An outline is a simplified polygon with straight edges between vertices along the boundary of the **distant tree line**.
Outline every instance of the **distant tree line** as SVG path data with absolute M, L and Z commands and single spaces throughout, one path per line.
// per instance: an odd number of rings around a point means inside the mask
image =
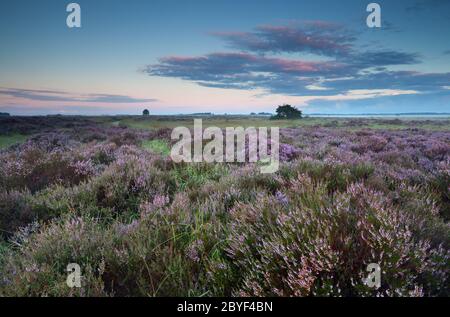
M 266 112 L 261 112 L 257 113 L 253 112 L 249 114 L 253 116 L 259 115 L 257 116 L 270 116 L 273 114 Z
M 274 120 L 281 119 L 301 119 L 302 117 L 302 111 L 288 104 L 284 104 L 277 107 L 276 111 L 276 115 L 275 115 L 270 118 Z M 262 116 L 269 116 L 272 114 L 265 112 L 260 112 L 257 114 L 253 112 L 249 114 L 253 116 L 259 115 Z M 146 117 L 150 115 L 150 113 L 148 109 L 144 109 L 142 113 L 142 115 Z M 195 113 L 190 115 L 209 115 L 207 116 L 213 115 L 212 113 L 208 112 L 204 113 Z M 224 115 L 227 116 L 226 112 Z

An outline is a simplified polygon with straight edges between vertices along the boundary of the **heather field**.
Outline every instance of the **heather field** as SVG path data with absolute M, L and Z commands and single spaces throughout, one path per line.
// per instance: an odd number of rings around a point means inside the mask
M 181 126 L 192 127 L 193 117 L 81 117 L 50 116 L 46 117 L 0 117 L 0 296 L 450 296 L 450 119 L 363 119 L 307 118 L 299 120 L 270 120 L 262 117 L 238 116 L 204 117 L 204 126 L 281 126 L 280 170 L 273 174 L 261 174 L 256 163 L 174 163 L 170 157 L 172 127 Z M 363 283 L 368 263 L 378 263 L 381 268 L 381 288 L 374 289 Z M 82 270 L 82 288 L 69 288 L 66 283 L 68 263 L 78 263 Z

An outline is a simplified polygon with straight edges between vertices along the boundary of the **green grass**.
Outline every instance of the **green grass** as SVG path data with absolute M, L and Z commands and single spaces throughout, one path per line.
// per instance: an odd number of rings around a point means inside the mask
M 372 118 L 305 118 L 297 120 L 270 120 L 269 118 L 245 116 L 215 116 L 213 117 L 202 117 L 203 129 L 212 126 L 221 128 L 232 127 L 270 127 L 291 128 L 317 126 L 358 130 L 366 128 L 374 129 L 395 130 L 401 129 L 416 128 L 428 130 L 450 130 L 450 121 L 446 119 L 429 120 L 428 118 L 403 118 L 399 120 Z M 184 116 L 152 116 L 144 118 L 135 116 L 137 117 L 125 117 L 121 119 L 119 125 L 134 128 L 146 130 L 153 130 L 165 128 L 172 129 L 176 127 L 182 127 L 193 128 L 194 119 L 200 119 L 200 117 Z M 360 124 L 356 124 L 359 120 Z
M 4 256 L 6 253 L 8 249 L 8 246 L 6 242 L 0 238 L 0 263 L 1 265 L 4 257 Z
M 170 154 L 170 150 L 169 146 L 167 142 L 163 140 L 156 139 L 154 140 L 144 140 L 142 143 L 142 147 L 145 149 L 155 153 L 164 155 L 168 156 Z
M 267 118 L 237 117 L 231 116 L 227 118 L 224 116 L 218 116 L 216 117 L 202 117 L 203 128 L 212 127 L 212 126 L 221 128 L 232 127 L 285 127 L 296 127 L 321 125 L 330 120 L 319 118 L 308 118 L 297 120 L 271 120 Z M 168 117 L 128 118 L 121 120 L 120 125 L 140 129 L 150 130 L 166 128 L 174 129 L 173 128 L 182 126 L 184 127 L 193 128 L 194 123 L 194 119 L 201 119 L 187 116 L 185 117 Z
M 187 189 L 197 188 L 205 184 L 208 180 L 219 181 L 223 177 L 228 174 L 228 167 L 223 164 L 215 164 L 198 163 L 194 164 L 190 164 L 186 165 L 176 166 L 172 173 L 176 181 L 178 188 L 183 191 Z
M 8 147 L 14 144 L 23 143 L 27 138 L 27 136 L 18 134 L 13 134 L 15 135 L 0 135 L 0 149 Z

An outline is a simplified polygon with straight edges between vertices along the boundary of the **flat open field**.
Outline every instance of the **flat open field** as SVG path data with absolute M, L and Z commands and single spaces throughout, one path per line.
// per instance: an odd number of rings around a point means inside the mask
M 192 128 L 194 119 L 202 119 L 204 127 L 213 126 L 222 128 L 229 127 L 267 127 L 276 126 L 282 128 L 317 127 L 326 127 L 348 129 L 359 129 L 363 128 L 380 129 L 399 129 L 418 128 L 430 130 L 450 130 L 450 118 L 440 118 L 436 119 L 422 118 L 409 118 L 405 119 L 393 118 L 375 118 L 371 119 L 355 118 L 306 118 L 295 120 L 271 120 L 267 117 L 235 116 L 228 116 L 197 117 L 191 116 L 165 116 L 133 117 L 125 118 L 113 121 L 113 124 L 125 126 L 140 129 L 150 129 L 173 128 L 180 126 L 184 126 Z
M 244 116 L 203 117 L 203 126 L 234 127 L 281 127 L 280 169 L 274 174 L 262 174 L 257 163 L 174 163 L 168 154 L 175 141 L 170 139 L 171 129 L 180 126 L 192 127 L 194 117 L 179 116 L 141 117 L 124 116 L 108 117 L 82 117 L 51 116 L 47 117 L 0 117 L 0 296 L 355 296 L 450 296 L 450 121 L 446 119 L 393 119 L 307 118 L 293 121 Z M 83 288 L 69 288 L 66 284 L 68 263 L 78 263 L 82 270 Z M 381 287 L 374 288 L 364 283 L 369 263 L 378 264 L 382 271 Z
M 27 139 L 27 136 L 25 135 L 18 134 L 15 134 L 11 135 L 0 135 L 0 149 L 16 144 L 19 144 L 23 142 Z

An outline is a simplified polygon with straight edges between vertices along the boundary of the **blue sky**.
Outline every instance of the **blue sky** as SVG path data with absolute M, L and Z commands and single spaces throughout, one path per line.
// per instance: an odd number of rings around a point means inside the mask
M 307 113 L 351 113 L 450 112 L 450 0 L 376 1 L 381 5 L 382 28 L 369 29 L 366 24 L 366 6 L 371 1 L 355 0 L 331 1 L 208 0 L 121 1 L 117 0 L 80 0 L 82 27 L 69 29 L 66 24 L 66 7 L 71 1 L 55 0 L 28 1 L 20 0 L 5 0 L 0 2 L 0 110 L 16 114 L 43 114 L 56 113 L 79 114 L 139 114 L 144 107 L 156 114 L 168 114 L 197 112 L 246 113 L 253 111 L 273 111 L 276 105 L 286 103 L 296 105 Z

